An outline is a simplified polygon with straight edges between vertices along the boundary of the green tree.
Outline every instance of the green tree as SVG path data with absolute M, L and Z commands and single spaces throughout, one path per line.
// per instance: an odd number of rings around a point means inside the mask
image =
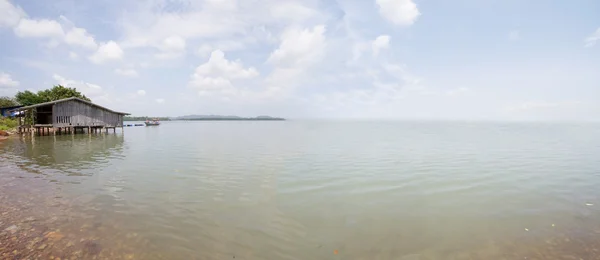
M 81 93 L 74 88 L 69 88 L 61 85 L 57 85 L 53 87 L 54 88 L 38 91 L 36 94 L 30 91 L 18 92 L 15 97 L 16 101 L 26 106 L 40 103 L 53 101 L 62 99 L 66 98 L 75 97 L 91 102 L 91 100 Z
M 33 105 L 36 104 L 44 102 L 42 98 L 40 98 L 37 94 L 27 90 L 27 91 L 20 92 L 20 90 L 15 96 L 15 100 L 19 103 L 25 106 Z
M 0 107 L 6 107 L 17 106 L 20 104 L 17 101 L 12 98 L 8 97 L 0 97 Z

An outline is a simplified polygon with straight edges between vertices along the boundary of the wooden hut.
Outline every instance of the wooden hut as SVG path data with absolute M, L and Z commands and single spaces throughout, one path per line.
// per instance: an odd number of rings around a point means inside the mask
M 18 108 L 10 111 L 21 112 L 20 123 L 19 132 L 36 132 L 42 135 L 51 133 L 55 134 L 70 133 L 75 133 L 80 129 L 83 133 L 86 129 L 90 133 L 104 130 L 113 129 L 114 132 L 117 127 L 123 127 L 123 117 L 130 114 L 115 111 L 76 97 L 72 97 Z

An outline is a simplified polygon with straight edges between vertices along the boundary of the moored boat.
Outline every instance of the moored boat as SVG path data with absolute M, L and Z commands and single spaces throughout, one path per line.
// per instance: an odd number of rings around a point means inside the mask
M 156 126 L 160 125 L 160 123 L 158 119 L 152 119 L 154 120 L 149 120 L 145 121 L 145 125 L 148 126 Z

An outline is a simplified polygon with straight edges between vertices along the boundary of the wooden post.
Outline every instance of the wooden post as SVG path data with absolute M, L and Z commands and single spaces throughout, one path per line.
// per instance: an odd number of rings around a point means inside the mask
M 88 134 L 92 135 L 91 134 L 91 126 L 88 126 Z
M 52 130 L 54 136 L 56 136 L 57 132 L 57 129 L 53 127 Z

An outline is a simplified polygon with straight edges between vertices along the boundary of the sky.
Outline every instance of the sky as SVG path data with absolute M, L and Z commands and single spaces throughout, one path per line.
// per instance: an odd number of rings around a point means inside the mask
M 266 115 L 294 118 L 489 120 L 557 120 L 596 121 L 600 119 L 600 0 L 560 1 L 534 0 L 149 0 L 110 0 L 104 1 L 60 0 L 0 0 L 0 96 L 12 96 L 18 91 L 47 89 L 57 84 L 76 88 L 98 104 L 139 116 L 172 116 L 203 114 L 251 116 Z

